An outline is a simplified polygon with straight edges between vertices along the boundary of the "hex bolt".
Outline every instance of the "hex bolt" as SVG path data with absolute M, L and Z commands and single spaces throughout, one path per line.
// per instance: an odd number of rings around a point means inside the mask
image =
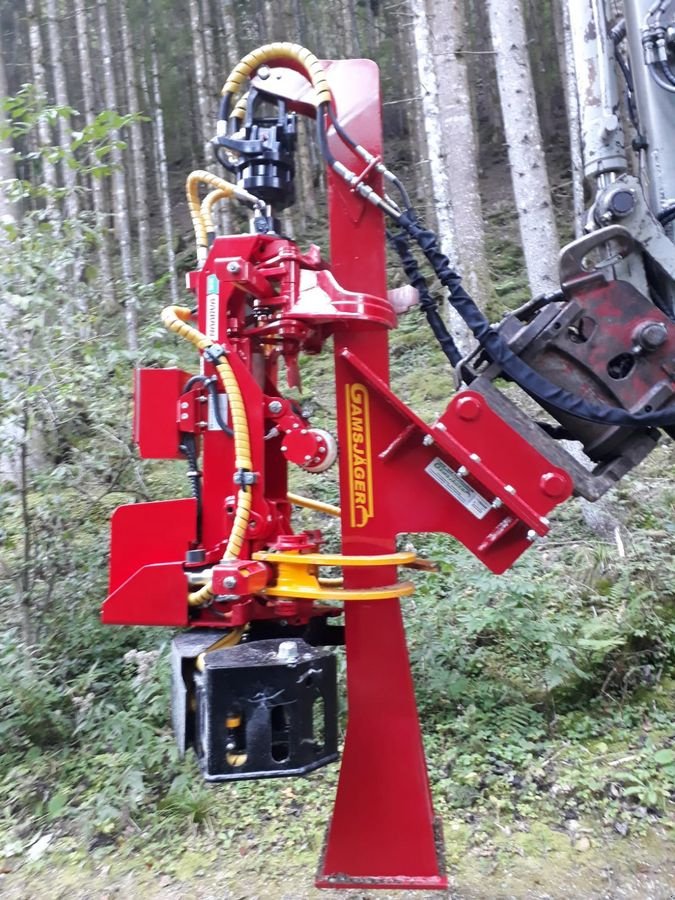
M 286 445 L 282 445 L 280 449 L 281 449 L 282 452 L 287 452 L 287 448 L 288 449 Z
M 228 262 L 226 268 L 229 273 L 233 274 L 237 274 L 240 270 L 240 264 L 234 260 Z
M 663 323 L 657 322 L 647 322 L 637 328 L 637 339 L 641 347 L 648 352 L 653 351 L 661 347 L 668 340 L 668 332 L 666 327 Z
M 526 539 L 530 542 L 534 542 L 537 537 L 537 533 L 532 529 L 531 529 L 527 531 Z
M 304 461 L 306 462 L 310 462 L 312 460 L 312 456 L 310 454 L 306 454 L 304 457 Z
M 481 415 L 481 402 L 478 397 L 468 396 L 462 397 L 455 401 L 454 407 L 458 416 L 465 421 L 474 421 Z
M 469 471 L 466 466 L 461 465 L 457 471 L 457 475 L 462 478 L 468 475 Z
M 222 580 L 223 587 L 230 590 L 235 588 L 237 584 L 237 578 L 234 576 L 227 576 Z
M 299 650 L 296 642 L 292 641 L 282 641 L 279 645 L 277 654 L 277 658 L 281 661 L 290 662 L 297 660 L 299 655 Z
M 182 413 L 180 417 L 182 421 L 183 420 L 187 420 L 189 417 L 187 413 Z
M 503 506 L 503 502 L 500 498 L 496 497 L 495 497 L 491 503 L 491 507 L 494 509 L 498 509 L 502 507 Z
M 434 442 L 433 438 L 431 435 L 427 434 L 428 435 L 425 435 L 422 442 L 424 446 L 431 446 Z
M 504 487 L 504 491 L 512 495 L 516 495 L 516 490 L 513 486 L 509 484 L 505 484 Z
M 283 404 L 278 400 L 272 400 L 268 405 L 268 410 L 271 414 L 275 415 L 280 413 L 283 408 Z
M 481 458 L 479 455 L 475 453 L 471 453 L 470 456 L 470 460 L 476 463 L 480 463 L 481 462 Z
M 265 65 L 261 65 L 256 74 L 259 79 L 265 80 L 269 78 L 271 73 L 271 69 Z
M 188 402 L 184 402 L 181 402 L 181 409 L 187 410 L 189 407 L 189 406 Z

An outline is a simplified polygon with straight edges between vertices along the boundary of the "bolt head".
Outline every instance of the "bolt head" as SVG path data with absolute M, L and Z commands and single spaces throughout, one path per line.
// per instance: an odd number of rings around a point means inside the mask
M 539 483 L 539 487 L 544 494 L 552 498 L 557 498 L 561 496 L 565 493 L 567 486 L 566 479 L 560 473 L 548 472 L 541 476 Z
M 228 262 L 226 268 L 229 273 L 234 274 L 238 273 L 240 270 L 240 266 L 238 262 L 233 260 Z
M 504 491 L 508 493 L 508 494 L 515 495 L 516 493 L 516 488 L 509 484 L 505 484 L 507 485 L 504 485 Z
M 468 396 L 466 397 L 459 397 L 455 402 L 454 406 L 458 416 L 465 421 L 474 421 L 480 416 L 482 404 L 478 397 Z
M 668 331 L 664 323 L 651 321 L 644 323 L 638 327 L 636 336 L 639 344 L 645 351 L 653 351 L 661 347 L 668 340 Z
M 271 400 L 268 405 L 268 411 L 272 414 L 277 414 L 282 411 L 283 405 L 280 400 Z
M 296 642 L 292 641 L 282 641 L 278 647 L 277 657 L 281 661 L 291 662 L 297 659 L 299 655 L 299 650 Z
M 237 578 L 234 576 L 227 576 L 222 580 L 223 587 L 230 590 L 235 588 L 237 584 Z

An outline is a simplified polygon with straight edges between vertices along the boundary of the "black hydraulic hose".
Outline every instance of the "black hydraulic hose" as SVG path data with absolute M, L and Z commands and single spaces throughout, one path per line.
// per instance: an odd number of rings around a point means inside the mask
M 482 347 L 493 361 L 524 390 L 545 406 L 550 406 L 564 413 L 597 423 L 632 427 L 672 427 L 675 423 L 675 409 L 653 412 L 648 405 L 642 413 L 630 413 L 624 410 L 598 403 L 592 403 L 563 389 L 544 378 L 514 353 L 499 333 L 493 329 L 478 307 L 462 286 L 460 276 L 451 269 L 449 261 L 438 246 L 436 235 L 431 231 L 423 228 L 411 213 L 405 212 L 398 219 L 398 223 L 420 247 L 440 281 L 448 289 L 450 303 L 462 317 Z
M 675 74 L 667 63 L 663 61 L 659 63 L 659 69 L 662 74 L 670 84 L 675 86 Z
M 186 457 L 188 461 L 189 469 L 187 474 L 190 481 L 193 495 L 197 505 L 196 520 L 196 539 L 197 543 L 201 543 L 202 537 L 202 527 L 203 509 L 201 485 L 201 480 L 202 474 L 198 467 L 198 463 L 195 438 L 193 434 L 184 433 L 181 444 L 180 449 Z
M 416 260 L 411 251 L 406 236 L 402 233 L 394 234 L 387 230 L 387 238 L 398 254 L 409 282 L 418 291 L 420 298 L 420 308 L 424 313 L 431 328 L 446 357 L 454 367 L 458 364 L 462 357 L 438 310 L 436 302 L 430 293 L 426 280 L 420 270 Z
M 657 216 L 658 221 L 664 226 L 675 220 L 675 203 L 660 212 Z
M 220 396 L 217 387 L 217 379 L 212 376 L 194 375 L 186 382 L 181 393 L 186 393 L 199 383 L 208 390 L 211 400 L 212 409 L 214 417 L 220 429 L 230 437 L 233 437 L 233 431 L 223 420 L 220 408 L 219 397 Z
M 230 437 L 234 435 L 233 429 L 228 426 L 223 419 L 221 412 L 219 399 L 221 395 L 218 390 L 216 382 L 210 379 L 205 383 L 211 399 L 211 405 L 214 417 L 219 427 L 224 433 Z
M 336 132 L 343 142 L 353 149 L 358 154 L 358 145 L 345 130 L 339 122 L 334 112 L 333 108 L 329 104 L 328 111 L 328 116 Z M 390 182 L 399 190 L 405 210 L 411 210 L 412 206 L 408 192 L 398 177 L 394 176 L 392 173 L 388 173 Z

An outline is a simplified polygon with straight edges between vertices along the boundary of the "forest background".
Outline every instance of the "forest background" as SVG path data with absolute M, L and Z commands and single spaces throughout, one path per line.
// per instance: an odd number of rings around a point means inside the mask
M 145 629 L 102 629 L 97 619 L 105 592 L 108 519 L 117 504 L 187 494 L 184 466 L 140 462 L 130 439 L 132 367 L 173 365 L 182 351 L 158 324 L 161 307 L 184 296 L 183 275 L 196 263 L 182 183 L 191 169 L 214 165 L 208 147 L 223 79 L 243 53 L 271 40 L 297 40 L 322 58 L 366 56 L 379 62 L 383 83 L 386 160 L 405 182 L 470 289 L 493 319 L 555 283 L 558 246 L 579 232 L 583 207 L 576 101 L 565 8 L 559 0 L 342 0 L 334 3 L 299 0 L 0 0 L 1 180 L 0 332 L 1 465 L 0 634 L 0 876 L 23 897 L 47 864 L 60 875 L 39 896 L 79 891 L 85 878 L 103 891 L 119 877 L 148 895 L 185 896 L 204 877 L 224 880 L 240 896 L 282 896 L 272 872 L 294 897 L 306 896 L 335 782 L 335 767 L 300 781 L 205 787 L 191 758 L 179 760 L 169 731 L 167 633 Z M 439 561 L 439 574 L 424 577 L 405 612 L 436 804 L 445 818 L 449 860 L 462 896 L 492 896 L 507 880 L 514 896 L 525 896 L 543 878 L 549 896 L 595 896 L 619 870 L 633 869 L 647 846 L 650 866 L 670 840 L 675 796 L 675 616 L 675 457 L 665 445 L 596 513 L 575 501 L 559 512 L 552 538 L 498 580 L 446 538 L 415 537 L 417 550 Z M 392 374 L 395 391 L 427 419 L 441 412 L 452 390 L 451 374 L 420 317 L 410 312 L 392 337 Z M 308 129 L 303 127 L 297 156 L 298 202 L 285 216 L 284 228 L 302 243 L 327 244 L 323 171 Z M 333 402 L 330 363 L 323 357 L 303 364 L 303 397 L 315 403 L 317 423 L 330 428 Z M 303 487 L 321 498 L 335 500 L 335 480 L 324 476 Z M 235 211 L 224 209 L 220 226 L 225 230 L 242 227 Z M 310 516 L 306 522 L 331 534 L 331 524 Z M 392 263 L 389 282 L 403 283 Z

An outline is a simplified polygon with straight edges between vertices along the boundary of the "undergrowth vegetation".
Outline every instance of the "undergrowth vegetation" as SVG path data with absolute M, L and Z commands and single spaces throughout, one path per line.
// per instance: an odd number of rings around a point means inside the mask
M 336 779 L 336 766 L 300 781 L 204 786 L 192 758 L 179 759 L 169 728 L 168 632 L 160 630 L 102 628 L 97 615 L 106 587 L 108 519 L 116 504 L 187 494 L 183 470 L 171 464 L 146 464 L 137 460 L 130 437 L 131 364 L 177 365 L 178 343 L 154 323 L 163 302 L 160 285 L 142 297 L 147 316 L 140 360 L 121 350 L 112 322 L 98 305 L 82 259 L 97 236 L 83 219 L 77 238 L 36 212 L 8 237 L 13 252 L 0 256 L 0 288 L 8 315 L 2 328 L 13 337 L 0 356 L 0 394 L 4 405 L 1 579 L 0 696 L 0 858 L 21 859 L 46 838 L 65 851 L 140 852 L 147 865 L 170 869 L 177 848 L 205 836 L 223 849 L 318 850 Z M 489 847 L 499 829 L 527 829 L 536 818 L 568 830 L 573 822 L 623 835 L 656 821 L 672 824 L 675 798 L 675 456 L 665 445 L 614 492 L 621 515 L 620 541 L 602 541 L 586 529 L 574 502 L 557 512 L 551 539 L 533 548 L 507 575 L 496 578 L 449 538 L 410 535 L 401 539 L 438 563 L 438 572 L 418 576 L 418 590 L 404 608 L 437 808 L 463 823 L 465 845 Z M 407 314 L 392 341 L 392 374 L 396 391 L 428 420 L 441 413 L 451 392 L 451 374 L 416 313 Z M 303 395 L 316 404 L 316 425 L 330 426 L 333 400 L 330 357 L 326 355 L 303 363 Z M 515 252 L 494 236 L 498 297 L 510 304 L 523 289 Z M 305 481 L 306 491 L 335 501 L 335 482 L 328 476 Z M 312 519 L 335 540 L 334 523 Z

